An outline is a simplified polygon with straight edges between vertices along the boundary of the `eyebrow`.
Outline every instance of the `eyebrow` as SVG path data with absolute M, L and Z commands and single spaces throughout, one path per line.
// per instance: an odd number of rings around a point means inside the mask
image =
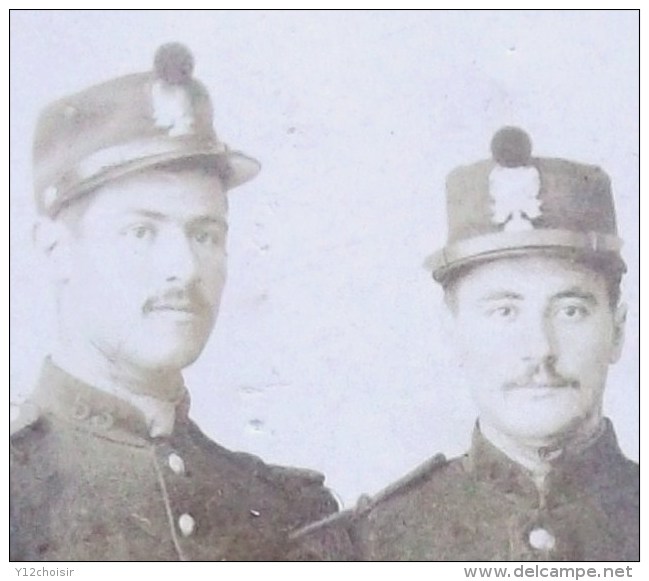
M 124 213 L 127 215 L 133 214 L 139 216 L 155 220 L 163 221 L 168 220 L 168 216 L 167 216 L 162 213 L 154 211 L 142 209 L 131 209 L 133 210 L 128 210 Z
M 558 300 L 574 298 L 583 300 L 594 305 L 598 304 L 597 297 L 593 293 L 577 288 L 572 288 L 562 291 L 552 296 L 552 300 Z M 480 302 L 487 302 L 503 300 L 522 300 L 524 299 L 523 295 L 510 291 L 495 291 L 484 296 L 479 299 Z
M 560 300 L 566 298 L 577 298 L 585 301 L 589 303 L 594 305 L 598 303 L 597 297 L 593 293 L 576 288 L 572 288 L 558 293 L 553 296 L 553 300 Z
M 227 221 L 220 217 L 205 215 L 200 215 L 189 220 L 189 223 L 193 225 L 207 225 L 214 224 L 228 231 L 228 226 Z M 129 210 L 126 214 L 134 215 L 163 222 L 171 220 L 169 216 L 163 213 L 155 211 L 143 209 L 136 209 L 134 210 Z
M 228 229 L 228 225 L 227 221 L 219 217 L 209 216 L 199 216 L 189 221 L 193 226 L 200 225 L 216 225 L 223 229 L 227 231 Z
M 523 300 L 523 296 L 517 293 L 510 291 L 495 291 L 480 298 L 480 302 L 485 302 L 501 300 Z

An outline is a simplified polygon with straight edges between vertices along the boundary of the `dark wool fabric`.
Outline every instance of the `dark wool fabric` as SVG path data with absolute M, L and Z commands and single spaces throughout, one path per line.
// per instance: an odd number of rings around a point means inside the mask
M 612 425 L 607 420 L 604 432 L 591 446 L 577 454 L 565 453 L 555 461 L 542 490 L 538 489 L 528 472 L 493 446 L 476 429 L 470 453 L 447 462 L 440 456 L 375 498 L 361 503 L 355 508 L 305 528 L 296 535 L 292 558 L 306 560 L 516 561 L 634 561 L 639 560 L 639 467 L 623 456 L 618 446 Z
M 187 416 L 186 407 L 178 411 L 173 436 L 150 438 L 142 415 L 125 402 L 79 382 L 48 362 L 31 404 L 39 410 L 11 436 L 10 531 L 11 560 L 93 560 L 286 560 L 286 543 L 290 531 L 337 511 L 337 504 L 317 472 L 267 465 L 253 455 L 230 452 L 207 438 Z

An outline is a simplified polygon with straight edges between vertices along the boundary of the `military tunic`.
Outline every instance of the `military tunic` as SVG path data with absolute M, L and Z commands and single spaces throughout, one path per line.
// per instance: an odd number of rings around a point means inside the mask
M 516 561 L 626 561 L 639 559 L 639 470 L 637 465 L 624 457 L 618 447 L 612 425 L 607 421 L 604 432 L 593 445 L 577 454 L 566 452 L 555 461 L 541 489 L 534 483 L 530 473 L 491 444 L 476 429 L 471 449 L 467 455 L 448 461 L 438 457 L 375 498 L 359 504 L 356 510 L 348 511 L 306 528 L 297 534 L 293 558 L 309 560 Z
M 187 406 L 178 411 L 172 436 L 150 438 L 143 416 L 128 403 L 74 379 L 48 361 L 32 401 L 39 412 L 11 437 L 10 542 L 12 560 L 283 560 L 289 531 L 335 512 L 337 504 L 318 473 L 268 465 L 252 455 L 230 452 L 207 438 L 187 416 Z

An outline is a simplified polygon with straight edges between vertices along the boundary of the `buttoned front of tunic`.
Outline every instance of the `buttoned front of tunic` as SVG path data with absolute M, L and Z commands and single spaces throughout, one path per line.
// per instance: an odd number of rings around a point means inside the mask
M 465 456 L 449 461 L 437 459 L 378 496 L 358 505 L 356 510 L 346 512 L 306 528 L 296 536 L 294 558 L 318 560 L 509 561 L 631 561 L 639 559 L 639 467 L 624 457 L 618 447 L 612 426 L 608 421 L 602 435 L 587 448 L 576 453 L 566 451 L 551 462 L 551 469 L 542 486 L 537 486 L 530 473 L 491 444 L 476 430 L 470 452 Z
M 253 455 L 232 452 L 209 440 L 187 416 L 187 406 L 179 408 L 172 436 L 151 438 L 142 415 L 128 403 L 74 379 L 48 362 L 32 401 L 38 408 L 38 416 L 11 436 L 10 542 L 12 560 L 283 560 L 289 531 L 335 512 L 338 504 L 323 484 L 324 477 L 314 472 L 268 465 Z

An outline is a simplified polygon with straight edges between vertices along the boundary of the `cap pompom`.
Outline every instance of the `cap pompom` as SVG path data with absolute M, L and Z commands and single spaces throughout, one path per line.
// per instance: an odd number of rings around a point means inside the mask
M 532 146 L 531 141 L 526 132 L 519 128 L 515 127 L 503 127 L 493 137 L 491 143 L 491 150 L 494 160 L 501 166 L 510 168 L 524 166 L 528 165 L 531 158 Z
M 174 42 L 161 45 L 156 52 L 154 60 L 154 67 L 156 75 L 165 82 L 174 85 L 180 85 L 186 83 L 191 79 L 194 67 L 194 57 L 188 48 L 180 43 Z

